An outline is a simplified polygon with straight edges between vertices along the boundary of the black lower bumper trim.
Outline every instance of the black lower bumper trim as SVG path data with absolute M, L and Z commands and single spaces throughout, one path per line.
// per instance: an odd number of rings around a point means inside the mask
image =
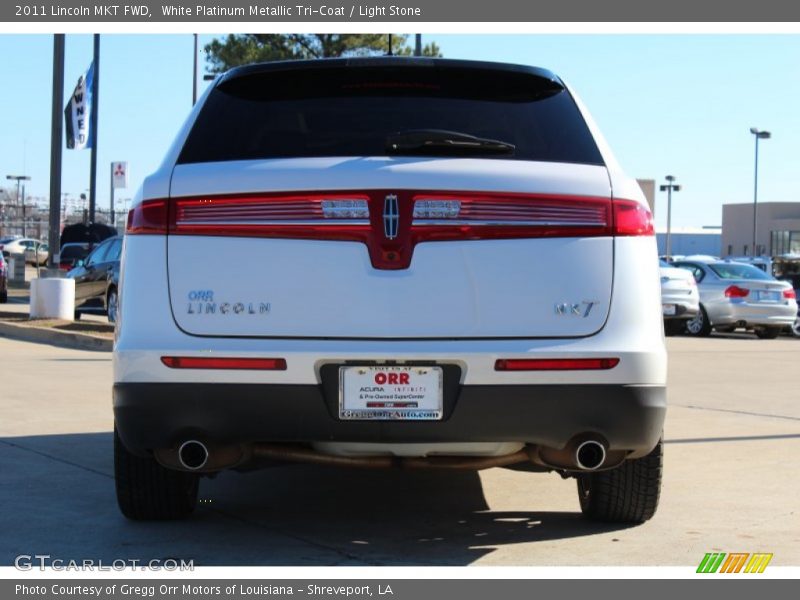
M 560 448 L 577 434 L 592 433 L 605 437 L 611 449 L 632 450 L 638 453 L 652 450 L 661 434 L 666 410 L 666 393 L 664 387 L 609 385 L 490 385 L 460 386 L 454 396 L 452 405 L 442 421 L 341 421 L 332 413 L 322 385 L 159 383 L 116 383 L 114 387 L 114 414 L 121 439 L 129 450 L 140 454 L 156 448 L 168 448 L 188 439 L 201 439 L 217 443 L 340 441 L 409 443 L 414 442 L 487 442 L 518 441 Z

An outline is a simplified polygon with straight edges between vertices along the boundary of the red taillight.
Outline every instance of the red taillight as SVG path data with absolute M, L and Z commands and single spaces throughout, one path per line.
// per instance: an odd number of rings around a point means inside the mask
M 582 370 L 605 370 L 614 368 L 621 360 L 617 358 L 582 358 L 578 359 L 498 359 L 495 364 L 495 371 L 559 371 Z
M 200 357 L 183 357 L 165 356 L 161 358 L 162 363 L 168 367 L 179 369 L 213 369 L 236 370 L 287 370 L 286 360 L 281 358 L 244 358 Z
M 168 200 L 164 199 L 156 199 L 154 200 L 146 200 L 137 205 L 129 212 L 128 217 L 126 230 L 126 234 L 166 234 L 168 229 Z
M 784 290 L 783 291 L 783 297 L 786 299 L 796 299 L 796 293 L 794 289 L 786 289 Z
M 407 269 L 410 265 L 415 245 L 426 242 L 494 239 L 550 238 L 654 235 L 652 216 L 648 209 L 636 201 L 596 197 L 541 194 L 386 190 L 350 191 L 191 197 L 147 200 L 136 206 L 129 214 L 127 233 L 132 234 L 164 234 L 355 241 L 368 245 L 373 267 L 377 269 Z M 395 212 L 387 215 L 386 206 L 391 206 Z
M 740 287 L 736 285 L 732 285 L 725 289 L 724 293 L 725 297 L 732 298 L 743 298 L 749 296 L 749 289 Z
M 646 207 L 635 201 L 616 199 L 612 202 L 613 208 L 613 234 L 619 236 L 649 236 L 654 235 L 654 225 L 652 213 Z

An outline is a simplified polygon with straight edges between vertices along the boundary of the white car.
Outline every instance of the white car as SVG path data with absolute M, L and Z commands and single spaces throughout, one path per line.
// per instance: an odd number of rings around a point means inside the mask
M 697 284 L 692 273 L 684 269 L 676 268 L 663 260 L 658 263 L 661 281 L 661 298 L 665 332 L 670 336 L 684 331 L 687 322 L 695 317 L 699 311 L 699 293 Z
M 475 469 L 518 464 L 577 478 L 581 509 L 592 519 L 641 523 L 654 515 L 660 491 L 666 371 L 659 276 L 652 218 L 638 184 L 621 170 L 582 104 L 558 77 L 544 69 L 491 63 L 389 57 L 268 63 L 236 68 L 219 77 L 192 111 L 159 169 L 144 180 L 129 217 L 122 259 L 120 309 L 114 353 L 115 464 L 118 502 L 124 515 L 135 520 L 185 517 L 195 507 L 199 477 L 268 460 L 360 467 Z
M 0 250 L 7 259 L 13 254 L 24 254 L 29 245 L 21 243 L 24 242 L 34 242 L 33 241 L 18 235 L 10 236 L 0 238 Z
M 0 249 L 5 255 L 10 256 L 21 254 L 25 256 L 25 261 L 34 265 L 38 262 L 41 266 L 45 264 L 49 255 L 49 247 L 47 243 L 42 241 L 31 238 L 25 238 L 17 237 L 0 244 Z

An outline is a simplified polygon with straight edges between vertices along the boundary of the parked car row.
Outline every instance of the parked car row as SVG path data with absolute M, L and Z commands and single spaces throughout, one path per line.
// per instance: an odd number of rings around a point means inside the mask
M 728 333 L 740 328 L 754 332 L 760 339 L 774 339 L 783 331 L 788 330 L 800 336 L 796 291 L 791 283 L 779 280 L 764 270 L 746 263 L 709 257 L 691 257 L 687 259 L 678 260 L 665 267 L 662 260 L 662 299 L 665 317 L 665 330 L 667 334 L 684 333 L 694 336 L 708 336 L 713 330 Z M 686 301 L 684 305 L 676 302 L 676 277 L 664 278 L 664 272 L 687 271 L 693 276 L 699 295 L 697 307 L 691 316 L 690 290 L 685 292 Z M 678 307 L 684 309 L 678 315 Z
M 67 277 L 75 280 L 75 318 L 79 319 L 83 313 L 107 313 L 110 322 L 116 322 L 119 272 L 122 237 L 113 235 L 114 229 L 100 224 L 86 226 L 79 224 L 65 228 L 62 234 L 62 242 L 58 258 L 60 270 L 67 271 Z M 49 247 L 45 242 L 16 235 L 0 238 L 0 303 L 7 302 L 9 271 L 8 257 L 23 253 L 27 263 L 45 265 L 49 257 Z

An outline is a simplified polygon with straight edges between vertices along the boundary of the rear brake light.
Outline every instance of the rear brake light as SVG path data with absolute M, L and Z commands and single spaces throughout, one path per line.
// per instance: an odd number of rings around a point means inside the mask
M 732 285 L 725 289 L 724 293 L 725 297 L 732 298 L 743 298 L 749 296 L 749 289 L 740 287 L 736 285 Z
M 783 290 L 783 297 L 786 299 L 796 299 L 796 293 L 794 289 L 785 289 L 787 290 Z
M 146 200 L 137 205 L 129 212 L 127 222 L 126 233 L 131 234 L 166 234 L 168 227 L 168 200 L 164 199 L 157 199 L 155 200 Z
M 605 370 L 614 368 L 621 360 L 617 358 L 585 358 L 581 359 L 498 359 L 495 364 L 495 371 L 557 371 L 580 370 Z
M 636 201 L 615 199 L 613 202 L 613 234 L 619 236 L 649 236 L 654 235 L 654 224 L 652 214 L 648 208 Z
M 239 358 L 205 357 L 183 357 L 165 356 L 161 358 L 162 363 L 168 367 L 179 369 L 213 369 L 236 370 L 286 370 L 287 367 L 285 359 L 279 358 Z

